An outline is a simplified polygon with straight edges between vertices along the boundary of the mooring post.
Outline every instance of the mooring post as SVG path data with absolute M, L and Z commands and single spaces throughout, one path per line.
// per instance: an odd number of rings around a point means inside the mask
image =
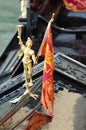
M 27 11 L 27 31 L 26 29 L 27 33 L 27 38 L 29 36 L 30 38 L 31 34 L 31 4 L 30 0 L 28 0 Z

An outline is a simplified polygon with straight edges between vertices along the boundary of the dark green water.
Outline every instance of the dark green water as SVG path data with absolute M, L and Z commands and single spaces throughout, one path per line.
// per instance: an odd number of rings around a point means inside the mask
M 0 54 L 1 52 L 9 42 L 9 41 L 12 37 L 15 31 L 16 31 L 16 27 L 18 23 L 19 23 L 18 18 L 19 17 L 21 12 L 20 11 L 20 0 L 0 0 Z

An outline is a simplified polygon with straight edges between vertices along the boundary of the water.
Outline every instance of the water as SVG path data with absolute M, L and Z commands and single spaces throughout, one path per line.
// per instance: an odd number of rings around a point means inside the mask
M 20 1 L 18 0 L 0 0 L 0 54 L 2 51 L 9 42 L 13 35 L 16 30 L 16 27 L 18 23 L 19 23 L 18 18 L 19 17 L 21 12 L 20 11 Z
M 19 25 L 18 17 L 19 17 L 21 12 L 20 11 L 20 0 L 0 0 L 0 53 L 2 52 L 5 47 L 6 45 L 7 47 L 7 45 L 14 34 L 17 28 L 16 29 L 17 25 L 18 23 Z M 0 107 L 0 116 L 4 113 L 7 111 L 5 110 L 10 108 L 8 107 L 10 107 L 8 102 L 6 103 L 1 106 Z

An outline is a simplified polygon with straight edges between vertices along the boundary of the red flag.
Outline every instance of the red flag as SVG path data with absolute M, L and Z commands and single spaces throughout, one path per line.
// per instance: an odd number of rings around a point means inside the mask
M 78 12 L 85 12 L 86 10 L 86 0 L 63 0 L 64 3 L 66 8 L 67 9 L 71 11 Z
M 35 112 L 31 119 L 27 125 L 24 130 L 37 130 L 42 126 L 52 121 L 52 117 L 48 115 L 43 115 L 45 114 Z
M 44 65 L 43 78 L 42 91 L 41 102 L 44 108 L 48 111 L 51 116 L 53 116 L 53 112 L 54 96 L 54 83 L 53 79 L 54 65 L 54 55 L 53 51 L 52 38 L 52 31 L 51 20 L 49 23 L 45 34 L 44 37 L 41 48 L 39 52 L 39 56 L 40 55 L 45 57 L 44 61 Z

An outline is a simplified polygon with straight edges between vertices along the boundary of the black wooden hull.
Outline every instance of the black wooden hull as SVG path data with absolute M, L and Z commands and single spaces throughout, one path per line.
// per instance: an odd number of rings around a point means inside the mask
M 86 30 L 81 27 L 86 23 L 84 21 L 82 25 L 80 22 L 81 28 L 78 29 L 78 27 L 74 26 L 74 22 L 70 24 L 67 23 L 66 24 L 61 21 L 62 16 L 58 15 L 57 19 L 54 21 L 59 24 L 54 23 L 52 26 L 53 36 L 53 41 L 55 57 L 55 64 L 54 79 L 55 87 L 54 91 L 57 92 L 64 89 L 64 88 L 68 89 L 68 91 L 76 92 L 86 96 L 86 66 L 83 64 L 86 64 L 86 50 L 85 52 L 86 44 Z M 0 118 L 0 125 L 4 125 L 5 122 L 9 119 L 22 107 L 27 104 L 28 100 L 30 101 L 30 96 L 26 95 L 19 102 L 13 106 L 9 103 L 10 100 L 17 97 L 18 96 L 22 95 L 22 93 L 26 90 L 23 87 L 24 80 L 23 71 L 21 59 L 19 59 L 17 53 L 20 47 L 19 46 L 17 36 L 17 30 L 12 39 L 9 43 L 0 57 L 0 63 L 1 61 L 0 70 L 1 70 L 0 75 L 0 80 L 1 78 L 0 85 L 0 105 L 3 106 L 1 105 L 5 106 L 7 102 L 11 110 L 9 110 L 9 108 L 6 109 L 6 114 L 2 114 Z M 47 27 L 48 21 L 44 18 L 42 16 L 38 16 L 38 25 L 37 29 L 32 29 L 31 27 L 31 31 L 33 31 L 30 35 L 33 41 L 33 48 L 36 54 L 37 55 L 39 48 L 45 32 L 45 28 Z M 32 88 L 31 87 L 32 92 L 38 92 L 41 87 L 42 82 L 43 68 L 43 62 L 40 61 L 44 60 L 41 57 L 38 65 L 34 67 L 33 72 L 33 78 L 34 84 Z M 22 22 L 23 26 L 23 30 L 22 37 L 23 41 L 25 42 L 27 38 L 27 31 L 26 29 L 27 25 Z M 11 128 L 15 127 L 14 123 Z M 57 21 L 58 17 L 59 17 L 58 23 Z M 70 23 L 71 19 L 68 22 Z M 40 28 L 41 26 L 41 30 L 40 32 Z M 65 17 L 64 20 L 65 22 Z M 64 27 L 66 28 L 61 28 Z M 33 90 L 35 89 L 36 91 Z
M 69 92 L 74 92 L 82 94 L 84 96 L 86 96 L 86 66 L 67 56 L 63 54 L 59 53 L 55 55 L 55 66 L 54 79 L 55 87 L 54 91 L 57 92 L 60 90 L 63 90 L 64 88 L 68 89 Z M 9 102 L 11 100 L 21 95 L 25 90 L 25 88 L 21 85 L 23 85 L 24 79 L 23 74 L 21 74 L 11 79 L 4 84 L 1 85 L 1 89 L 2 87 L 3 89 L 0 94 L 0 105 L 2 106 L 6 105 L 6 101 L 7 102 L 9 103 L 10 110 L 8 109 L 7 108 L 6 114 L 2 115 L 0 119 L 0 125 L 2 125 L 7 122 L 8 119 L 14 116 L 15 116 L 16 112 L 26 104 L 27 104 L 29 100 L 30 102 L 30 98 L 28 94 L 23 97 L 18 103 L 11 107 L 11 104 Z M 34 67 L 33 74 L 33 80 L 34 84 L 32 88 L 31 86 L 31 91 L 34 93 L 39 92 L 39 89 L 41 89 L 42 77 L 43 66 L 43 62 Z M 11 126 L 14 127 L 14 124 Z M 31 105 L 30 103 L 29 105 Z M 40 95 L 39 96 L 40 98 Z
M 58 15 L 55 20 L 57 21 L 55 21 L 58 26 L 66 28 L 69 28 L 74 27 L 72 28 L 77 27 L 85 26 L 86 24 L 86 12 L 74 12 L 66 10 L 65 7 L 62 7 L 61 10 L 60 10 Z

